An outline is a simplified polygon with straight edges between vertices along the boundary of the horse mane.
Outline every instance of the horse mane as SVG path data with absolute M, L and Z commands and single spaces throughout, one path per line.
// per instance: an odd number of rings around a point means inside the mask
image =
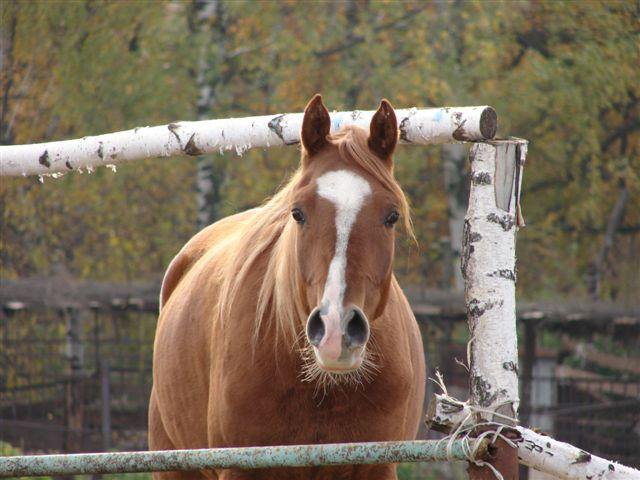
M 277 336 L 283 335 L 296 339 L 299 333 L 302 319 L 308 310 L 297 265 L 295 222 L 289 221 L 293 193 L 302 176 L 301 166 L 277 193 L 254 211 L 250 221 L 243 222 L 239 235 L 226 246 L 224 266 L 219 270 L 220 294 L 217 306 L 217 318 L 222 319 L 229 318 L 232 306 L 240 299 L 249 275 L 256 270 L 259 259 L 266 255 L 267 261 L 260 285 L 255 320 L 255 336 L 266 322 L 275 327 Z M 396 198 L 404 229 L 411 239 L 415 240 L 408 202 L 392 171 L 376 156 L 370 151 L 367 143 L 368 132 L 357 126 L 348 125 L 329 137 L 329 142 L 337 147 L 341 158 L 345 163 L 358 166 L 373 176 Z M 303 148 L 302 155 L 303 163 L 308 154 Z

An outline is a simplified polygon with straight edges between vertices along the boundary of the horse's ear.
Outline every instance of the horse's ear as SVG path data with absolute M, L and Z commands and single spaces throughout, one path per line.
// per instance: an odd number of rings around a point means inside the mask
M 370 133 L 368 141 L 368 145 L 372 152 L 380 158 L 391 165 L 391 155 L 392 155 L 398 140 L 398 129 L 396 116 L 392 105 L 385 99 L 383 99 L 378 109 L 371 120 L 370 129 Z
M 331 122 L 329 113 L 324 105 L 320 94 L 316 94 L 309 102 L 305 109 L 302 125 L 301 136 L 302 145 L 311 156 L 321 150 L 328 142 L 327 136 L 330 132 Z

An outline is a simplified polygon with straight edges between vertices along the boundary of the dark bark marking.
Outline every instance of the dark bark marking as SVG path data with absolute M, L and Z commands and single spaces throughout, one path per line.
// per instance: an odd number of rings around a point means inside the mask
M 470 139 L 466 132 L 464 128 L 465 122 L 466 124 L 466 119 L 461 121 L 462 116 L 461 112 L 458 111 L 453 113 L 453 117 L 454 123 L 459 126 L 453 131 L 452 135 L 455 140 L 462 141 L 466 141 Z
M 471 139 L 467 136 L 467 135 L 462 125 L 455 129 L 452 135 L 455 140 L 462 141 L 467 141 Z
M 482 302 L 477 299 L 473 299 L 468 302 L 467 309 L 468 316 L 472 319 L 476 320 L 482 316 L 485 312 L 492 309 L 496 306 L 503 306 L 503 300 L 494 302 L 492 301 Z
M 117 154 L 116 153 L 112 153 L 111 155 L 110 153 L 110 157 L 111 159 L 115 159 L 117 158 Z
M 524 443 L 524 448 L 530 451 L 530 452 L 543 453 L 544 451 L 543 447 L 531 440 L 525 440 Z
M 273 131 L 282 141 L 286 145 L 293 145 L 299 143 L 299 141 L 287 142 L 283 135 L 283 128 L 281 124 L 285 114 L 280 114 L 269 121 L 268 125 L 269 129 Z
M 485 407 L 489 407 L 494 401 L 497 398 L 498 392 L 491 393 L 492 386 L 484 379 L 480 376 L 474 374 L 471 378 L 471 388 L 475 398 L 477 399 L 480 406 Z
M 508 371 L 513 371 L 517 376 L 519 371 L 518 369 L 518 366 L 512 361 L 508 361 L 510 362 L 504 362 L 503 364 L 503 368 Z
M 102 161 L 104 158 L 103 142 L 99 142 L 99 147 L 97 151 L 97 154 Z
M 582 450 L 581 450 L 576 459 L 576 460 L 572 462 L 572 464 L 587 463 L 591 461 L 591 454 Z
M 513 281 L 516 281 L 516 277 L 515 272 L 509 269 L 499 269 L 487 275 L 490 277 L 498 277 Z
M 65 163 L 66 168 L 70 169 L 68 170 L 73 170 L 73 168 L 69 160 L 68 159 Z
M 178 130 L 180 126 L 179 125 L 174 123 L 170 123 L 167 127 L 170 132 L 175 136 L 178 142 L 181 149 L 183 149 L 182 141 L 177 133 L 177 129 Z
M 491 185 L 492 183 L 492 178 L 489 172 L 476 172 L 472 177 L 472 183 L 475 185 Z
M 452 135 L 455 140 L 462 141 L 467 141 L 471 140 L 471 139 L 464 128 L 464 124 L 466 123 L 466 119 L 453 131 Z
M 469 163 L 472 165 L 476 159 L 476 152 L 475 148 L 471 148 L 469 151 Z
M 192 134 L 189 140 L 183 150 L 186 154 L 192 156 L 196 156 L 203 155 L 205 152 L 198 147 L 195 143 L 195 134 L 196 133 Z
M 463 239 L 461 259 L 461 270 L 463 278 L 467 278 L 468 263 L 471 255 L 474 251 L 473 243 L 480 241 L 482 237 L 479 233 L 475 232 L 471 232 L 471 228 L 469 220 L 465 220 L 463 228 Z
M 45 150 L 43 154 L 39 157 L 39 164 L 46 166 L 48 168 L 50 168 L 51 164 L 49 158 L 48 150 Z
M 407 116 L 402 119 L 399 125 L 400 137 L 400 139 L 408 143 L 413 143 L 408 139 L 407 134 L 407 129 L 410 118 L 411 117 Z
M 505 232 L 511 230 L 515 224 L 513 216 L 508 214 L 501 216 L 494 213 L 488 214 L 486 219 L 490 222 L 499 224 Z

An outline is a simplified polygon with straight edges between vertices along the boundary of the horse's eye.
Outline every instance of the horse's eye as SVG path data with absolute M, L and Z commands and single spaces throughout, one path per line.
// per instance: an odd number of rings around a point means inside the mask
M 305 222 L 305 217 L 302 211 L 298 208 L 293 208 L 291 212 L 293 218 L 297 223 L 302 224 Z
M 393 226 L 398 220 L 400 216 L 398 212 L 394 210 L 387 216 L 384 222 L 384 225 L 389 228 Z

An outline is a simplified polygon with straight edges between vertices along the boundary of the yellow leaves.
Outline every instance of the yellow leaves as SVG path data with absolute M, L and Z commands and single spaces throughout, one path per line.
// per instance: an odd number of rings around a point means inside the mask
M 312 93 L 322 92 L 330 109 L 372 108 L 383 95 L 399 106 L 492 104 L 500 116 L 500 134 L 522 136 L 532 140 L 525 176 L 524 209 L 531 228 L 523 230 L 518 246 L 523 267 L 519 277 L 530 291 L 551 286 L 555 280 L 564 287 L 584 269 L 598 236 L 577 234 L 588 228 L 601 228 L 616 198 L 617 181 L 624 179 L 633 195 L 624 217 L 628 225 L 638 224 L 640 178 L 639 131 L 629 131 L 624 154 L 620 138 L 602 152 L 603 141 L 639 113 L 637 108 L 625 113 L 631 100 L 640 96 L 636 23 L 632 2 L 439 2 L 356 2 L 355 16 L 348 16 L 346 4 L 338 2 L 221 2 L 225 14 L 211 20 L 223 29 L 199 36 L 190 33 L 186 3 L 118 2 L 59 2 L 54 9 L 39 2 L 12 2 L 2 13 L 3 27 L 11 11 L 18 13 L 11 111 L 15 116 L 15 141 L 19 143 L 74 137 L 195 117 L 198 92 L 195 76 L 201 46 L 211 64 L 206 77 L 213 89 L 212 118 L 301 110 Z M 97 278 L 134 278 L 161 271 L 195 226 L 194 160 L 169 159 L 122 166 L 115 175 L 103 169 L 90 176 L 74 174 L 39 185 L 29 180 L 10 180 L 0 185 L 0 199 L 3 203 L 2 272 L 23 275 L 46 271 L 55 263 L 67 264 L 74 273 Z M 399 263 L 412 259 L 407 275 L 416 280 L 438 284 L 439 239 L 447 235 L 447 211 L 438 148 L 401 147 L 397 157 L 397 173 L 412 201 L 422 257 L 401 253 Z M 212 158 L 227 177 L 221 186 L 221 211 L 226 215 L 260 203 L 299 162 L 296 147 Z M 430 277 L 425 280 L 422 258 L 428 258 Z

